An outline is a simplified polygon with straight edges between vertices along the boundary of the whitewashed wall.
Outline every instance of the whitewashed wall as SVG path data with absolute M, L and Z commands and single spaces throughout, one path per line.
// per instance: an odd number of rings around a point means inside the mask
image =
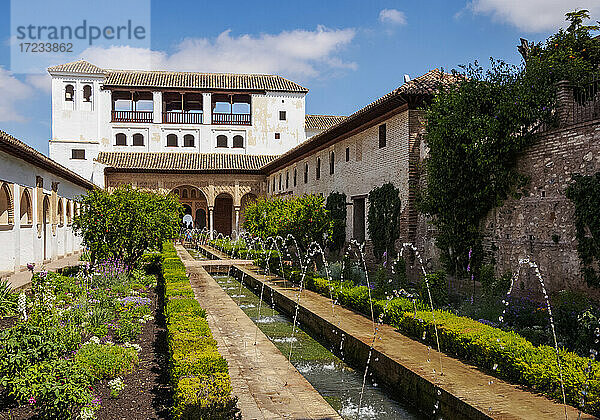
M 58 259 L 81 250 L 81 239 L 73 233 L 71 225 L 67 219 L 67 205 L 70 206 L 71 221 L 74 214 L 74 208 L 79 196 L 85 194 L 87 190 L 75 184 L 70 181 L 8 154 L 0 151 L 0 185 L 7 183 L 11 191 L 13 211 L 13 220 L 11 224 L 0 225 L 0 272 L 13 272 L 23 270 L 27 263 L 35 262 L 37 266 L 44 264 L 44 252 L 43 227 L 40 208 L 42 201 L 37 197 L 49 196 L 51 217 L 45 227 L 46 231 L 46 261 Z M 25 188 L 30 192 L 32 210 L 30 220 L 25 216 L 21 220 L 21 198 Z M 54 182 L 59 182 L 56 193 L 57 199 L 62 199 L 63 205 L 63 224 L 59 224 L 59 218 L 57 213 L 58 207 L 52 204 L 53 196 L 52 186 Z M 36 185 L 36 179 L 39 175 L 43 180 L 43 186 L 39 192 Z

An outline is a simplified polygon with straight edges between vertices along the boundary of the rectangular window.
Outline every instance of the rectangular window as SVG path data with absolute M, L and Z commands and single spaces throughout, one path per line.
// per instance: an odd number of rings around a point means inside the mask
M 279 114 L 279 120 L 283 120 L 282 121 L 286 120 L 286 111 L 280 111 Z
M 285 185 L 286 191 L 289 187 L 289 171 L 286 171 L 286 181 Z
M 275 139 L 280 139 L 281 137 L 280 133 L 275 133 Z
M 279 191 L 283 190 L 282 189 L 282 174 L 280 174 L 279 177 Z
M 316 167 L 316 179 L 318 180 L 320 179 L 321 171 L 321 159 L 319 158 L 317 158 Z
M 72 149 L 72 159 L 83 160 L 85 160 L 85 150 L 83 149 Z
M 358 197 L 353 199 L 353 237 L 360 243 L 364 242 L 365 238 L 365 197 Z
M 305 164 L 304 177 L 304 182 L 305 184 L 308 183 L 309 168 L 308 163 Z
M 330 162 L 329 160 L 330 168 L 330 175 L 332 175 L 334 174 L 335 166 L 335 158 L 334 151 L 331 151 L 330 154 Z
M 293 186 L 296 187 L 297 185 L 297 170 L 298 169 L 294 168 L 293 181 Z
M 347 163 L 350 159 L 350 148 L 348 147 L 346 147 L 345 154 L 345 159 Z
M 386 124 L 381 124 L 379 127 L 379 148 L 382 148 L 386 146 Z

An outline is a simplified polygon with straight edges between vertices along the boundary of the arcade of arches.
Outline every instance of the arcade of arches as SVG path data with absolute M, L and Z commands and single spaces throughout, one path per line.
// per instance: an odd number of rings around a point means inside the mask
M 266 194 L 265 176 L 249 174 L 217 174 L 195 173 L 176 174 L 172 173 L 165 174 L 133 173 L 127 173 L 112 173 L 106 174 L 106 184 L 108 189 L 115 188 L 121 185 L 130 184 L 134 187 L 166 193 L 171 192 L 177 195 L 184 208 L 185 215 L 184 220 L 198 229 L 206 228 L 227 235 L 240 231 L 244 220 L 244 211 L 246 206 L 258 197 Z

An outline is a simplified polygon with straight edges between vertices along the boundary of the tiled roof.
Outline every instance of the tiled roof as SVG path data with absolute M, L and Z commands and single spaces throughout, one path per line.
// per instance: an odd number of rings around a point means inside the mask
M 47 68 L 50 73 L 75 73 L 96 74 L 101 75 L 106 73 L 106 71 L 84 60 L 79 60 L 74 62 L 72 62 L 51 67 Z
M 94 188 L 94 184 L 86 179 L 75 173 L 17 139 L 0 129 L 0 150 L 48 171 L 80 186 L 90 189 Z
M 265 155 L 252 155 L 217 153 L 162 152 L 100 152 L 95 161 L 115 169 L 128 170 L 167 171 L 229 171 L 233 170 L 254 172 L 259 171 L 261 167 L 273 160 L 277 156 Z
M 370 103 L 342 120 L 336 124 L 331 126 L 320 133 L 311 137 L 267 164 L 263 169 L 267 172 L 281 165 L 298 158 L 304 154 L 310 152 L 321 145 L 334 140 L 341 135 L 363 124 L 363 120 L 368 113 L 387 103 L 395 102 L 398 106 L 403 103 L 408 103 L 410 99 L 434 95 L 439 87 L 448 87 L 456 84 L 460 77 L 440 71 L 439 69 L 434 69 L 405 83 L 396 89 Z
M 159 71 L 145 71 L 102 69 L 83 60 L 47 68 L 50 73 L 72 73 L 103 74 L 107 75 L 104 82 L 105 86 L 124 87 L 149 87 L 205 89 L 234 90 L 269 91 L 280 91 L 305 93 L 309 91 L 302 86 L 278 75 L 258 74 L 210 73 Z
M 132 71 L 110 70 L 104 84 L 108 86 L 153 87 L 163 87 L 209 89 L 238 90 L 264 90 L 269 91 L 308 92 L 308 89 L 282 77 L 275 75 L 253 74 L 207 73 L 176 72 L 158 71 Z
M 326 129 L 332 126 L 337 124 L 347 118 L 347 116 L 323 115 L 313 115 L 307 114 L 305 117 L 305 129 Z

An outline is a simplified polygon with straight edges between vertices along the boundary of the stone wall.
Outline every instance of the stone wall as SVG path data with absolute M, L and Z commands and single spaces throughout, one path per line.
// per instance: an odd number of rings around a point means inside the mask
M 565 191 L 570 184 L 574 174 L 591 175 L 600 171 L 600 119 L 556 129 L 542 133 L 534 144 L 519 157 L 517 165 L 519 172 L 529 177 L 530 181 L 525 189 L 525 194 L 521 199 L 508 198 L 502 206 L 491 211 L 482 225 L 486 240 L 485 244 L 496 262 L 497 274 L 517 270 L 519 259 L 529 257 L 538 264 L 549 292 L 566 289 L 588 290 L 580 272 L 579 258 L 576 249 L 577 243 L 574 222 L 574 205 L 565 195 Z M 540 291 L 538 281 L 531 270 L 522 270 L 516 290 L 528 290 L 535 293 Z

